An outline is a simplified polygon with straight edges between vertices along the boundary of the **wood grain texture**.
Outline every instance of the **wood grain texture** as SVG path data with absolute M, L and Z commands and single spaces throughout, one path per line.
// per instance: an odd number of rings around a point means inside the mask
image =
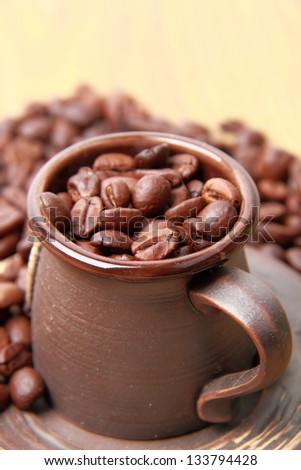
M 174 120 L 193 119 L 213 126 L 225 118 L 238 117 L 267 132 L 276 143 L 301 155 L 301 89 L 300 85 L 301 69 L 301 4 L 299 0 L 66 0 L 2 0 L 0 6 L 0 47 L 1 63 L 0 86 L 0 116 L 19 113 L 25 103 L 34 99 L 47 100 L 54 96 L 67 96 L 81 82 L 91 83 L 101 92 L 107 93 L 118 89 L 131 93 L 146 105 L 154 114 Z

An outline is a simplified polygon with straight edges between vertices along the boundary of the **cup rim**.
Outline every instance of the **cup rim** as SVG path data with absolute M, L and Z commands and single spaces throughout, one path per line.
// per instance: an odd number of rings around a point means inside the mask
M 139 279 L 180 275 L 187 272 L 196 273 L 225 263 L 246 243 L 257 224 L 258 210 L 252 209 L 259 206 L 259 195 L 254 182 L 245 169 L 231 157 L 220 150 L 206 143 L 190 138 L 168 133 L 141 131 L 131 131 L 106 134 L 84 140 L 70 146 L 59 152 L 46 163 L 34 177 L 28 193 L 28 216 L 30 222 L 35 221 L 33 228 L 35 232 L 42 236 L 42 244 L 52 252 L 72 265 L 92 273 Z M 50 183 L 56 175 L 72 162 L 89 151 L 99 150 L 100 155 L 106 149 L 115 146 L 123 147 L 137 145 L 137 139 L 140 139 L 139 145 L 151 146 L 163 143 L 168 143 L 172 149 L 180 153 L 190 153 L 210 162 L 212 166 L 219 167 L 240 190 L 242 198 L 241 208 L 238 220 L 225 237 L 205 249 L 187 255 L 160 260 L 148 261 L 130 261 L 118 260 L 88 252 L 71 241 L 67 241 L 63 234 L 46 221 L 36 223 L 37 217 L 42 219 L 39 197 L 41 193 L 48 190 Z

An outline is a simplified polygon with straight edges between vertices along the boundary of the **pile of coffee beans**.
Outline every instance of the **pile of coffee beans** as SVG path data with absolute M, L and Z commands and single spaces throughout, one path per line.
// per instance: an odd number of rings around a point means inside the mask
M 188 123 L 178 126 L 164 120 L 155 118 L 147 112 L 132 98 L 124 95 L 102 96 L 86 86 L 81 86 L 70 98 L 53 100 L 47 103 L 31 103 L 20 117 L 0 121 L 0 409 L 4 409 L 11 400 L 19 409 L 29 408 L 43 390 L 43 382 L 32 366 L 30 339 L 30 312 L 24 301 L 27 265 L 31 244 L 28 238 L 29 231 L 26 216 L 26 195 L 33 177 L 45 162 L 62 149 L 83 139 L 112 132 L 139 130 L 169 132 L 201 140 L 214 145 L 232 156 L 248 170 L 256 182 L 262 201 L 259 226 L 251 241 L 252 245 L 268 254 L 284 261 L 297 271 L 301 273 L 301 160 L 272 145 L 264 135 L 247 127 L 243 122 L 229 121 L 221 124 L 222 138 L 218 138 L 205 127 L 195 123 Z M 79 210 L 78 225 L 72 224 L 76 242 L 99 254 L 103 251 L 106 255 L 124 258 L 147 255 L 149 248 L 138 236 L 127 252 L 118 253 L 107 245 L 107 238 L 97 234 L 94 247 L 89 239 L 91 227 L 84 222 L 91 219 L 85 215 L 99 210 L 100 198 L 105 211 L 133 209 L 133 190 L 129 180 L 112 180 L 102 185 L 102 194 L 93 195 L 93 186 L 86 188 L 87 193 L 78 192 L 77 174 L 73 176 L 65 195 L 50 195 L 64 201 L 62 208 L 63 229 L 65 226 L 64 211 L 73 212 L 70 221 L 75 220 Z M 165 249 L 157 256 L 161 257 L 173 247 L 176 239 L 177 248 L 166 256 L 178 256 L 202 247 L 194 231 L 193 222 L 189 221 L 192 243 L 183 245 L 183 230 L 180 238 L 168 227 L 164 226 L 164 219 L 153 216 L 151 207 L 146 207 L 138 192 L 134 199 L 140 208 L 134 209 L 147 214 L 142 217 L 156 220 L 155 224 L 159 224 L 157 232 L 165 241 Z M 182 174 L 183 183 L 179 185 L 163 174 L 161 169 L 159 176 L 162 200 L 168 199 L 167 208 L 162 206 L 164 213 L 178 205 L 199 197 L 204 198 L 204 190 L 194 176 L 188 182 Z M 130 157 L 135 163 L 135 171 L 140 171 L 139 184 L 145 184 L 142 179 L 155 171 L 146 165 L 157 158 L 155 151 L 151 158 L 144 155 Z M 100 169 L 83 169 L 80 179 L 92 173 L 99 179 Z M 53 203 L 44 194 L 46 206 Z M 130 171 L 120 166 L 118 172 Z M 212 242 L 202 237 L 205 245 Z M 174 162 L 173 171 L 180 167 Z M 110 174 L 106 179 L 120 175 Z M 143 221 L 140 230 L 146 230 Z M 115 221 L 111 229 L 117 230 Z M 214 201 L 207 201 L 207 208 Z
M 135 155 L 120 153 L 103 153 L 96 158 L 92 167 L 82 167 L 68 179 L 65 190 L 57 194 L 46 192 L 40 196 L 42 213 L 63 233 L 85 249 L 94 253 L 128 261 L 150 261 L 179 256 L 201 250 L 224 237 L 233 226 L 239 214 L 241 196 L 237 188 L 228 180 L 218 177 L 211 178 L 204 182 L 201 180 L 202 170 L 199 160 L 194 155 L 183 153 L 172 154 L 166 143 L 144 149 Z

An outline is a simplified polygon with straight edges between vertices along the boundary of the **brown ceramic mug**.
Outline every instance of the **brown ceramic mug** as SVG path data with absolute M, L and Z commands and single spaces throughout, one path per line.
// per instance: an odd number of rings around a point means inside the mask
M 275 296 L 266 285 L 247 272 L 242 248 L 256 224 L 254 207 L 259 205 L 257 190 L 249 175 L 237 163 L 217 149 L 190 139 L 159 133 L 131 132 L 102 136 L 81 142 L 61 152 L 41 169 L 31 186 L 28 205 L 32 227 L 43 242 L 36 265 L 32 294 L 32 311 L 34 364 L 45 380 L 54 409 L 80 426 L 97 433 L 132 439 L 151 439 L 175 436 L 200 429 L 210 422 L 220 423 L 230 421 L 235 413 L 236 398 L 263 389 L 279 378 L 287 365 L 291 354 L 291 332 L 284 310 Z M 39 196 L 44 191 L 60 192 L 69 176 L 82 166 L 91 164 L 100 153 L 115 151 L 134 154 L 140 149 L 167 142 L 173 152 L 195 154 L 210 176 L 225 177 L 238 187 L 242 196 L 240 217 L 234 227 L 222 240 L 199 252 L 176 258 L 157 261 L 119 261 L 87 252 L 68 240 L 42 218 Z

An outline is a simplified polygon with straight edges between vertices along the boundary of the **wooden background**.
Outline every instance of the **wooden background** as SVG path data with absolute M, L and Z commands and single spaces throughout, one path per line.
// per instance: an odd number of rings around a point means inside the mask
M 228 117 L 243 118 L 252 125 L 266 131 L 275 142 L 301 156 L 301 0 L 0 0 L 0 116 L 13 115 L 21 111 L 25 103 L 34 99 L 46 100 L 56 96 L 68 96 L 80 82 L 91 83 L 101 92 L 107 93 L 116 90 L 123 90 L 132 94 L 146 105 L 156 115 L 179 121 L 186 119 L 195 119 L 211 126 Z

